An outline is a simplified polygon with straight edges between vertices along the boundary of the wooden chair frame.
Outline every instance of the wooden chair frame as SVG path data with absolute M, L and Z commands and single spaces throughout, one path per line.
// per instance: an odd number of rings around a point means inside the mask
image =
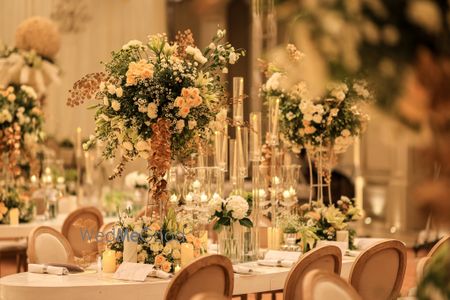
M 114 226 L 115 222 L 108 222 L 110 223 L 105 223 L 100 227 L 99 232 L 103 232 L 104 233 L 108 231 L 108 230 Z M 102 250 L 103 252 L 105 245 L 106 247 L 107 242 L 106 240 L 106 236 L 103 236 L 103 240 L 98 242 L 97 245 L 98 251 L 100 254 Z
M 190 277 L 199 271 L 203 269 L 214 265 L 222 268 L 225 275 L 225 287 L 224 296 L 231 300 L 233 294 L 234 280 L 234 273 L 231 261 L 225 256 L 214 254 L 201 257 L 195 260 L 186 266 L 178 273 L 174 277 L 169 284 L 168 288 L 166 290 L 164 300 L 173 300 L 178 299 L 178 294 L 182 286 L 187 282 Z
M 28 239 L 28 243 L 27 254 L 29 263 L 37 263 L 37 259 L 35 245 L 35 240 L 39 235 L 44 233 L 52 235 L 59 240 L 65 249 L 67 253 L 68 259 L 67 263 L 72 264 L 74 263 L 74 254 L 71 246 L 69 242 L 61 233 L 54 229 L 50 227 L 46 226 L 40 226 L 33 229 L 30 233 Z M 47 262 L 50 263 L 52 262 Z
M 285 283 L 284 287 L 283 296 L 285 300 L 295 300 L 295 293 L 297 284 L 301 284 L 296 279 L 300 277 L 311 264 L 322 258 L 331 256 L 334 260 L 334 273 L 339 275 L 341 271 L 342 263 L 342 255 L 341 251 L 337 246 L 327 245 L 313 250 L 307 253 L 296 263 L 288 274 Z
M 393 289 L 390 294 L 388 299 L 395 299 L 399 296 L 403 281 L 406 270 L 406 264 L 407 258 L 406 247 L 401 241 L 397 240 L 385 240 L 377 243 L 373 245 L 359 255 L 356 259 L 351 268 L 349 278 L 349 282 L 355 289 L 359 293 L 357 286 L 361 279 L 364 268 L 368 261 L 376 254 L 385 250 L 390 249 L 397 251 L 399 258 L 399 264 L 396 278 Z
M 100 211 L 95 207 L 91 206 L 86 206 L 88 207 L 82 207 L 74 211 L 68 215 L 64 221 L 61 231 L 63 235 L 69 242 L 70 244 L 69 236 L 69 232 L 70 228 L 73 224 L 81 215 L 88 214 L 94 215 L 96 217 L 99 229 L 102 227 L 103 223 L 103 217 Z
M 432 248 L 429 252 L 427 256 L 427 257 L 431 257 L 437 253 L 441 247 L 447 243 L 448 242 L 450 242 L 450 235 L 446 235 L 440 239 Z
M 312 270 L 305 275 L 304 280 L 302 284 L 302 295 L 303 299 L 314 300 L 314 287 L 316 283 L 323 281 L 331 282 L 347 292 L 348 296 L 353 300 L 362 300 L 362 299 L 351 285 L 343 279 L 337 274 L 328 272 L 321 270 Z

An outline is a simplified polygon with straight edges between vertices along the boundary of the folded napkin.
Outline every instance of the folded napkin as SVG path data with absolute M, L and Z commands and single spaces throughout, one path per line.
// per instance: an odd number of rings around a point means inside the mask
M 64 267 L 50 266 L 42 264 L 28 264 L 28 272 L 33 273 L 46 274 L 61 275 L 65 275 L 69 274 L 68 268 Z
M 355 257 L 357 257 L 361 252 L 362 251 L 351 250 L 347 250 L 345 253 L 346 256 Z
M 287 260 L 283 260 L 280 262 L 280 266 L 282 267 L 286 267 L 289 268 L 293 266 L 296 262 L 297 261 Z
M 257 262 L 258 264 L 263 266 L 280 267 L 285 267 L 289 268 L 293 266 L 296 262 L 296 261 L 284 259 L 277 259 L 279 260 L 271 259 L 265 259 L 263 260 L 258 260 Z
M 165 272 L 161 270 L 155 269 L 153 269 L 149 274 L 148 276 L 153 277 L 159 278 L 162 279 L 169 279 L 173 277 L 173 275 L 169 273 Z
M 255 271 L 251 268 L 246 266 L 237 265 L 233 265 L 233 267 L 234 273 L 243 274 L 250 274 L 254 272 Z

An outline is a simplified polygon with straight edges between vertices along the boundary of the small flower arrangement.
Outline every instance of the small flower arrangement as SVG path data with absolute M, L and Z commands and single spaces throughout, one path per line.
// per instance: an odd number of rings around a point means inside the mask
M 252 221 L 248 218 L 251 212 L 251 207 L 247 199 L 239 195 L 230 195 L 227 199 L 223 200 L 220 196 L 216 195 L 209 201 L 209 207 L 212 215 L 212 219 L 217 221 L 214 225 L 214 230 L 221 231 L 223 226 L 230 226 L 234 223 L 237 222 L 244 227 L 251 228 L 253 225 Z
M 0 190 L 0 224 L 9 224 L 8 214 L 9 210 L 15 208 L 19 208 L 19 223 L 25 223 L 29 222 L 33 219 L 34 206 L 28 199 L 25 195 L 18 192 L 16 188 L 11 187 L 7 187 Z
M 6 89 L 0 88 L 0 153 L 7 153 L 7 166 L 9 171 L 15 176 L 19 176 L 21 171 L 19 166 L 22 160 L 29 162 L 31 167 L 35 167 L 33 164 L 37 149 L 37 145 L 42 141 L 44 134 L 42 129 L 43 123 L 43 113 L 40 107 L 40 103 L 37 99 L 37 95 L 33 88 L 23 85 L 21 86 L 8 86 Z
M 124 240 L 120 238 L 120 232 L 125 233 L 129 233 L 134 232 L 138 234 L 137 247 L 137 263 L 151 264 L 165 272 L 174 272 L 176 266 L 180 264 L 181 254 L 181 243 L 189 243 L 193 245 L 194 253 L 194 257 L 198 257 L 206 253 L 206 249 L 204 249 L 201 240 L 190 233 L 184 233 L 183 228 L 179 228 L 174 211 L 170 209 L 161 226 L 160 221 L 149 217 L 141 217 L 136 219 L 127 212 L 121 214 L 119 220 L 114 226 L 114 231 L 117 237 L 110 241 L 108 239 L 108 249 L 116 250 L 116 259 L 119 264 L 123 262 Z
M 262 87 L 261 92 L 264 98 L 276 97 L 280 99 L 280 118 L 282 138 L 294 153 L 299 153 L 302 148 L 318 148 L 331 146 L 335 153 L 343 153 L 353 143 L 353 139 L 363 131 L 368 120 L 368 116 L 362 112 L 358 104 L 362 101 L 367 101 L 372 97 L 364 81 L 354 81 L 351 85 L 343 82 L 329 84 L 323 96 L 312 98 L 305 82 L 301 81 L 288 85 L 289 80 L 287 72 L 270 63 L 266 71 L 269 76 L 267 81 Z M 288 57 L 295 63 L 300 63 L 304 55 L 296 49 L 294 45 L 290 44 L 287 47 Z
M 312 202 L 312 205 L 305 204 L 300 207 L 300 221 L 303 226 L 314 228 L 314 232 L 319 240 L 336 240 L 336 232 L 340 230 L 349 230 L 349 248 L 354 250 L 353 239 L 356 233 L 353 229 L 349 227 L 349 223 L 360 219 L 362 215 L 362 212 L 354 206 L 354 202 L 347 197 L 343 196 L 338 201 L 337 206 L 332 205 L 326 206 L 318 202 Z

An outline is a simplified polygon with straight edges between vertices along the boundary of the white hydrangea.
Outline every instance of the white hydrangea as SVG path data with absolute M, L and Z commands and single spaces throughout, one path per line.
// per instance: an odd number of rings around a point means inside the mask
M 280 85 L 280 79 L 282 78 L 282 74 L 278 72 L 276 72 L 271 75 L 271 77 L 267 80 L 266 85 L 266 89 L 269 90 L 275 90 L 279 89 Z
M 227 211 L 231 211 L 231 214 L 233 218 L 238 220 L 242 219 L 246 217 L 249 209 L 249 206 L 247 200 L 241 196 L 237 195 L 234 195 L 229 197 L 226 201 L 226 207 Z
M 195 60 L 201 64 L 205 64 L 207 61 L 206 57 L 204 57 L 200 49 L 196 48 L 198 47 L 187 46 L 185 51 L 186 51 L 187 54 L 192 56 L 194 59 Z
M 218 212 L 222 211 L 222 208 L 223 200 L 219 195 L 215 193 L 212 198 L 208 203 L 208 207 L 211 214 L 213 214 L 217 211 Z
M 25 85 L 23 85 L 21 86 L 21 90 L 23 90 L 29 97 L 33 99 L 37 99 L 37 94 L 33 88 L 29 86 Z
M 8 109 L 3 109 L 0 113 L 0 124 L 6 122 L 11 122 L 12 120 L 12 116 Z

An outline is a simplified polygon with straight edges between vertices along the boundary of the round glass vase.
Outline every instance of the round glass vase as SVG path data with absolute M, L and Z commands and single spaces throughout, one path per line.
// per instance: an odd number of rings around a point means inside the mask
M 218 238 L 219 250 L 219 254 L 223 255 L 229 258 L 233 264 L 238 263 L 242 261 L 242 243 L 240 225 L 232 222 L 230 226 L 224 226 L 220 232 Z

